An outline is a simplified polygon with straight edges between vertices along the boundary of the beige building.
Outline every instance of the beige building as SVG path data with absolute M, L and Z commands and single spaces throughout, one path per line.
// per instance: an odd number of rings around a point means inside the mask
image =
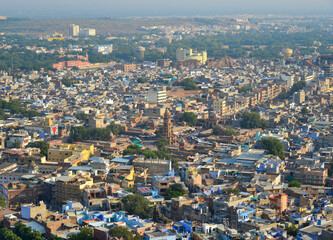
M 161 103 L 166 102 L 167 98 L 166 89 L 166 87 L 159 87 L 161 88 L 151 89 L 149 90 L 147 95 L 147 99 L 148 103 L 158 104 Z
M 85 173 L 85 174 L 75 176 L 75 177 L 66 176 L 58 177 L 56 183 L 55 187 L 56 193 L 56 203 L 59 205 L 65 204 L 68 201 L 72 201 L 81 202 L 83 197 L 83 190 L 86 188 L 90 188 L 93 184 L 93 179 L 91 178 L 89 173 Z
M 80 28 L 79 30 L 79 25 L 78 25 L 73 24 L 69 25 L 69 35 L 74 37 L 79 36 Z
M 193 49 L 188 49 L 178 48 L 176 51 L 176 55 L 177 61 L 197 60 L 203 65 L 205 65 L 207 61 L 207 52 L 205 51 L 199 52 L 191 50 Z
M 55 148 L 50 148 L 48 151 L 48 161 L 55 162 L 67 162 L 66 159 L 69 159 L 72 155 L 80 156 L 82 160 L 88 160 L 94 153 L 94 145 L 92 144 L 61 144 L 59 147 Z
M 219 112 L 222 116 L 225 115 L 227 110 L 226 105 L 226 101 L 223 99 L 216 99 L 218 100 L 214 100 L 213 103 L 213 107 L 214 111 Z
M 46 206 L 43 201 L 40 201 L 38 206 L 34 204 L 27 204 L 21 205 L 21 215 L 23 219 L 28 219 L 29 221 L 32 217 L 34 219 L 38 218 L 38 220 L 46 220 L 48 213 Z

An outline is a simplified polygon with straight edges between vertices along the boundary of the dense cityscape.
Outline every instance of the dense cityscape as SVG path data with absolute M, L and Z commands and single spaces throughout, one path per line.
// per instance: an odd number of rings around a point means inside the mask
M 0 16 L 0 239 L 19 240 L 121 240 L 227 240 L 238 239 L 259 240 L 308 239 L 319 240 L 333 239 L 333 16 L 240 15 L 215 17 L 114 18 L 59 20 L 39 20 Z

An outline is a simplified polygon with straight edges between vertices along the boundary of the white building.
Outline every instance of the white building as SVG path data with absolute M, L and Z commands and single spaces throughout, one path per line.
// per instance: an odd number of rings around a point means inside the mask
M 80 30 L 79 25 L 72 24 L 70 25 L 69 26 L 69 35 L 74 37 L 79 36 Z
M 106 54 L 111 54 L 113 50 L 113 45 L 111 44 L 107 45 L 95 45 L 93 49 L 99 53 Z
M 87 37 L 88 36 L 95 36 L 96 34 L 96 30 L 91 28 L 85 28 L 80 31 L 80 35 Z
M 160 88 L 152 89 L 148 90 L 147 99 L 148 103 L 152 103 L 154 104 L 158 103 L 162 103 L 166 101 L 167 98 L 166 93 L 166 87 L 158 87 Z
M 293 74 L 289 74 L 285 73 L 287 74 L 282 74 L 281 79 L 286 82 L 288 82 L 288 85 L 290 89 L 294 84 L 294 80 L 295 76 Z

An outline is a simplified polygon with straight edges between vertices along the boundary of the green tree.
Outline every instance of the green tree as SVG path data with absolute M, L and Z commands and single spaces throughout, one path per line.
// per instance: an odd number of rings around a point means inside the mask
M 240 191 L 238 188 L 233 188 L 235 189 L 231 188 L 227 188 L 222 191 L 226 194 L 230 194 L 230 193 L 234 194 L 239 195 Z
M 31 142 L 25 147 L 28 148 L 38 148 L 40 149 L 40 153 L 44 156 L 47 156 L 49 148 L 49 143 L 44 141 L 34 141 L 36 142 Z
M 20 141 L 15 141 L 12 146 L 12 148 L 21 148 L 22 144 L 22 142 Z
M 283 92 L 278 95 L 278 99 L 282 100 L 285 99 L 289 98 L 291 96 L 296 92 L 302 89 L 306 86 L 306 82 L 304 81 L 300 81 L 296 83 L 295 83 L 288 92 Z
M 222 129 L 221 126 L 217 125 L 212 128 L 214 136 L 215 135 L 219 135 L 219 132 L 223 130 Z
M 292 181 L 288 183 L 288 187 L 295 187 L 300 188 L 301 186 L 300 182 L 296 181 Z
M 182 116 L 178 119 L 180 120 L 178 121 L 185 122 L 190 126 L 194 126 L 196 125 L 198 120 L 197 121 L 197 117 L 195 113 L 191 112 L 184 112 Z
M 139 77 L 137 80 L 138 83 L 145 83 L 149 82 L 149 79 L 147 78 Z
M 294 224 L 293 224 L 290 226 L 286 227 L 287 234 L 291 236 L 296 237 L 298 233 L 298 230 Z
M 110 125 L 107 126 L 107 128 L 111 130 L 111 132 L 115 135 L 119 135 L 125 132 L 125 128 L 122 126 L 118 124 L 116 124 L 113 122 L 111 122 Z
M 242 114 L 242 118 L 240 124 L 242 128 L 249 128 L 247 129 L 254 128 L 265 128 L 267 127 L 267 123 L 266 120 L 262 119 L 258 113 L 254 112 L 249 112 L 247 111 Z
M 184 189 L 182 184 L 178 183 L 172 185 L 167 189 L 166 193 L 166 197 L 164 197 L 168 200 L 170 200 L 172 198 L 178 197 L 187 194 L 187 191 Z
M 307 107 L 303 107 L 301 110 L 302 115 L 304 115 L 308 114 L 309 110 L 308 111 Z
M 120 226 L 118 227 L 112 227 L 109 231 L 110 236 L 113 237 L 117 237 L 118 239 L 123 238 L 125 240 L 137 240 L 141 239 L 140 235 L 136 234 L 132 234 L 134 233 L 127 227 Z
M 233 128 L 230 126 L 226 126 L 225 131 L 225 136 L 236 136 L 237 135 L 237 131 Z
M 142 195 L 134 194 L 130 194 L 132 195 L 128 195 L 121 200 L 124 206 L 124 210 L 128 212 L 129 214 L 133 214 L 138 216 L 141 218 L 147 218 L 150 216 L 151 212 L 149 201 L 145 199 Z
M 82 126 L 76 127 L 72 127 L 70 131 L 69 141 L 72 142 L 87 140 L 96 140 L 105 141 L 109 139 L 111 131 L 114 135 L 119 135 L 125 131 L 124 127 L 118 124 L 116 124 L 112 122 L 110 125 L 105 128 L 100 128 L 88 129 Z
M 198 87 L 195 82 L 192 78 L 185 78 L 183 81 L 182 79 L 181 86 L 183 86 L 185 90 L 197 90 L 198 88 Z
M 6 207 L 6 203 L 4 198 L 1 194 L 0 196 L 0 206 L 1 208 L 5 208 Z
M 239 88 L 238 87 L 238 92 L 241 93 L 248 92 L 252 92 L 252 87 L 250 86 L 243 86 Z
M 89 115 L 84 113 L 78 113 L 76 116 L 77 119 L 82 121 L 86 121 L 89 120 Z
M 263 147 L 268 153 L 273 155 L 276 156 L 280 157 L 280 159 L 284 159 L 284 149 L 283 145 L 278 139 L 270 138 L 266 138 L 261 142 L 263 143 Z
M 31 229 L 31 227 L 28 227 L 23 224 L 19 222 L 14 225 L 13 232 L 15 234 L 23 240 L 32 240 L 30 239 L 39 240 L 44 240 L 40 232 L 36 231 Z
M 68 238 L 68 240 L 93 240 L 93 229 L 91 228 L 90 228 L 85 227 L 81 228 L 79 233 L 77 234 L 70 235 Z
M 0 231 L 0 239 L 9 240 L 23 240 L 19 237 L 12 231 L 6 228 L 1 228 Z

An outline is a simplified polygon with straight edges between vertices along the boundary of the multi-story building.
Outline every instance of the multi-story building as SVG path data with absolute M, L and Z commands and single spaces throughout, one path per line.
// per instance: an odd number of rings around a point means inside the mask
M 61 144 L 59 147 L 55 148 L 50 148 L 48 151 L 48 160 L 54 162 L 62 162 L 73 155 L 80 155 L 83 160 L 88 160 L 94 153 L 94 145 L 92 144 L 84 145 L 86 144 Z
M 87 37 L 88 36 L 95 36 L 96 34 L 96 30 L 91 28 L 85 28 L 80 31 L 80 35 Z
M 161 59 L 157 60 L 157 65 L 160 67 L 169 67 L 171 63 L 172 62 L 168 59 Z
M 136 64 L 117 64 L 113 67 L 117 70 L 120 70 L 124 72 L 129 72 L 131 70 L 137 69 L 135 68 L 137 67 Z
M 295 94 L 295 102 L 300 105 L 301 104 L 305 101 L 305 92 L 302 90 L 298 92 Z
M 166 93 L 166 87 L 164 87 L 160 88 L 152 89 L 148 90 L 147 99 L 148 103 L 158 104 L 161 103 L 165 102 L 167 98 Z
M 274 208 L 279 210 L 280 213 L 284 212 L 287 208 L 288 199 L 288 195 L 284 194 L 280 194 L 280 195 L 270 197 L 269 199 L 271 203 L 272 205 L 273 203 Z
M 113 50 L 113 45 L 111 44 L 107 44 L 109 45 L 95 45 L 93 49 L 95 49 L 93 50 L 99 53 L 106 54 L 104 55 L 109 54 L 111 54 Z
M 68 176 L 58 177 L 56 183 L 55 187 L 56 195 L 56 201 L 57 205 L 61 205 L 66 203 L 68 201 L 72 201 L 81 202 L 83 198 L 83 190 L 87 187 L 91 187 L 93 184 L 93 180 L 88 173 L 85 175 L 72 177 Z
M 188 49 L 178 48 L 176 52 L 176 55 L 177 61 L 197 60 L 203 65 L 205 65 L 207 60 L 207 52 L 205 51 L 199 52 L 191 50 L 193 49 Z
M 223 99 L 216 99 L 218 100 L 214 100 L 213 103 L 213 107 L 214 111 L 218 112 L 223 116 L 225 115 L 227 110 L 226 107 L 226 101 Z
M 79 36 L 80 30 L 79 25 L 72 24 L 70 25 L 69 26 L 69 35 L 73 37 Z
M 293 180 L 295 180 L 301 183 L 301 184 L 318 185 L 324 185 L 327 177 L 328 177 L 328 169 L 311 169 L 308 167 L 300 167 L 302 168 L 296 170 L 293 174 Z
M 287 82 L 288 83 L 288 87 L 291 88 L 294 84 L 295 75 L 290 74 L 286 73 L 284 74 L 282 74 L 281 78 L 282 80 Z
M 14 208 L 24 203 L 35 203 L 41 198 L 43 194 L 45 194 L 43 191 L 42 185 L 35 184 L 31 184 L 31 182 L 29 185 L 19 182 L 10 182 L 12 183 L 5 184 L 1 184 L 0 187 L 0 195 L 3 196 L 7 206 L 10 206 Z
M 29 204 L 21 205 L 21 215 L 23 219 L 31 220 L 29 219 L 34 218 L 38 217 L 41 220 L 45 220 L 48 212 L 46 206 L 43 201 L 40 201 L 38 206 L 37 206 L 34 204 Z

